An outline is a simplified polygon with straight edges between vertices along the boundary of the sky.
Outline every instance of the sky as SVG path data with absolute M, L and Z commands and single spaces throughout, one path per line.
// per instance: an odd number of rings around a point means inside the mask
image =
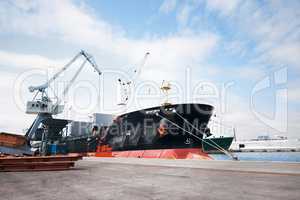
M 30 126 L 35 116 L 25 113 L 26 102 L 32 100 L 33 94 L 28 91 L 28 86 L 42 84 L 77 54 L 82 48 L 92 55 L 103 73 L 100 77 L 87 65 L 64 97 L 59 95 L 80 64 L 79 60 L 50 87 L 65 103 L 65 112 L 57 117 L 88 121 L 92 113 L 98 112 L 118 114 L 126 111 L 158 105 L 163 101 L 164 97 L 159 89 L 163 80 L 169 81 L 173 86 L 168 99 L 173 103 L 208 103 L 215 107 L 215 115 L 211 122 L 212 132 L 226 133 L 234 126 L 239 139 L 255 138 L 259 135 L 282 135 L 292 138 L 299 138 L 300 123 L 300 19 L 300 0 L 275 0 L 269 1 L 259 0 L 132 0 L 122 1 L 112 0 L 108 1 L 76 0 L 5 0 L 0 2 L 0 131 L 20 133 Z M 134 82 L 127 107 L 118 106 L 120 91 L 117 79 L 132 80 L 132 70 L 141 67 L 141 72 Z M 146 52 L 150 52 L 144 66 L 140 65 Z

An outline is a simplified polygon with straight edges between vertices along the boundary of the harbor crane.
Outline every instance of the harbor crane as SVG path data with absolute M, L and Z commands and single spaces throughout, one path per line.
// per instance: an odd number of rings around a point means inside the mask
M 90 55 L 86 52 L 82 50 L 72 59 L 66 65 L 44 84 L 37 86 L 31 86 L 28 88 L 31 93 L 36 92 L 32 101 L 27 102 L 27 106 L 26 113 L 29 114 L 36 114 L 43 113 L 58 114 L 62 112 L 64 108 L 59 105 L 62 99 L 57 98 L 57 102 L 53 105 L 51 100 L 48 96 L 46 91 L 49 87 L 52 82 L 54 81 L 65 71 L 77 60 L 82 56 L 86 59 L 84 61 L 81 65 L 79 69 L 78 69 L 69 83 L 65 88 L 63 92 L 63 96 L 67 93 L 70 87 L 76 79 L 82 70 L 86 63 L 87 62 L 91 63 L 90 64 L 99 75 L 101 75 L 101 72 L 98 67 L 91 55 Z M 39 95 L 42 97 L 38 100 L 36 100 Z
M 65 127 L 68 122 L 67 120 L 53 119 L 51 115 L 56 115 L 62 113 L 65 105 L 60 105 L 62 100 L 62 99 L 69 90 L 71 86 L 74 82 L 84 67 L 87 61 L 91 66 L 98 74 L 100 77 L 101 72 L 95 61 L 92 56 L 83 50 L 82 50 L 52 77 L 45 83 L 41 85 L 37 86 L 31 86 L 28 88 L 31 93 L 35 93 L 32 101 L 28 101 L 26 107 L 26 114 L 37 114 L 37 116 L 33 123 L 27 131 L 25 136 L 28 142 L 37 138 L 40 140 L 45 137 L 51 137 L 51 132 L 55 132 L 54 135 L 56 135 L 64 127 Z M 62 94 L 62 98 L 58 98 L 56 95 L 56 100 L 54 103 L 48 95 L 48 89 L 53 82 L 65 71 L 71 67 L 73 63 L 83 56 L 84 60 L 70 81 L 64 89 Z M 47 133 L 45 136 L 45 129 Z
M 131 89 L 132 82 L 133 83 L 134 83 L 140 74 L 142 69 L 144 66 L 146 62 L 147 58 L 150 54 L 148 51 L 144 56 L 141 62 L 133 72 L 132 80 L 130 81 L 125 81 L 120 78 L 118 80 L 120 86 L 121 92 L 121 101 L 118 105 L 124 106 L 127 105 L 127 101 L 128 102 Z

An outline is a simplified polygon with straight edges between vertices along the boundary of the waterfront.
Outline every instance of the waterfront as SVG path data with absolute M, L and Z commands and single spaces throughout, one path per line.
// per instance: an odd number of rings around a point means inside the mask
M 300 152 L 236 152 L 232 154 L 236 155 L 241 161 L 271 161 L 290 162 L 300 162 Z M 217 160 L 230 160 L 230 159 L 227 155 L 219 154 L 210 154 L 210 156 Z

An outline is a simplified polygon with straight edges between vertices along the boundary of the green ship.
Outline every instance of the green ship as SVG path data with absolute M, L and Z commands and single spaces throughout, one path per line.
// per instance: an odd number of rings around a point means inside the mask
M 207 153 L 222 153 L 222 150 L 228 150 L 231 145 L 234 138 L 235 137 L 226 137 L 220 136 L 222 137 L 213 138 L 215 137 L 209 138 L 207 138 L 203 139 L 202 146 L 203 151 Z

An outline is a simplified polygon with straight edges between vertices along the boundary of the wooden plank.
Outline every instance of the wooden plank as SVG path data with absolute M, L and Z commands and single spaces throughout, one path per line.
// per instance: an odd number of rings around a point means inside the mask
M 42 156 L 20 157 L 0 157 L 0 172 L 22 171 L 43 171 L 64 170 L 68 169 L 75 166 L 75 161 L 82 159 L 82 156 L 78 156 L 76 153 L 75 155 L 59 156 Z
M 22 163 L 27 162 L 31 163 L 34 162 L 42 162 L 67 161 L 76 161 L 82 159 L 82 156 L 75 155 L 73 156 L 42 156 L 24 157 L 0 157 L 0 164 L 18 163 Z
M 26 138 L 24 136 L 15 134 L 1 132 L 0 135 L 0 144 L 1 146 L 16 147 L 23 146 L 25 144 L 26 140 Z
M 74 162 L 69 162 L 69 161 L 67 162 L 43 162 L 29 163 L 23 162 L 25 163 L 20 163 L 0 164 L 0 172 L 17 171 L 39 171 L 44 170 L 42 171 L 49 170 L 63 170 L 68 169 L 75 166 Z
M 59 171 L 70 170 L 71 168 L 58 167 L 56 168 L 52 167 L 50 168 L 43 168 L 27 169 L 10 169 L 0 170 L 0 172 L 26 172 L 41 171 Z

